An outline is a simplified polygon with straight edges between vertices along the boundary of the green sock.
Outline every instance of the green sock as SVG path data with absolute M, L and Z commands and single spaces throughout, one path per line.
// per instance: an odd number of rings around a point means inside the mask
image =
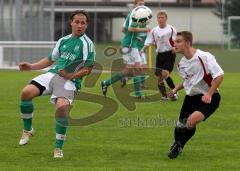
M 123 78 L 123 74 L 124 73 L 120 72 L 118 73 L 117 73 L 114 75 L 109 79 L 104 81 L 104 83 L 108 86 L 120 80 L 121 80 L 122 76 Z
M 66 139 L 66 134 L 68 123 L 68 122 L 67 118 L 63 118 L 61 119 L 57 119 L 56 122 L 56 139 L 55 148 L 59 148 L 62 149 L 64 143 L 65 137 Z
M 141 89 L 141 77 L 139 76 L 135 76 L 137 77 L 133 77 L 134 86 L 135 94 L 136 97 L 142 96 Z
M 32 129 L 32 119 L 33 115 L 34 107 L 31 100 L 30 101 L 26 101 L 22 100 L 20 102 L 20 107 L 21 115 L 23 120 L 24 126 L 24 130 L 29 131 Z

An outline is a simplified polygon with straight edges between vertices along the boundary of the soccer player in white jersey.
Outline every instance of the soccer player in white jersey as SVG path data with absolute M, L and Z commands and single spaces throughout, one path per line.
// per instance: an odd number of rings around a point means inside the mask
M 157 13 L 158 26 L 154 27 L 148 35 L 143 48 L 141 51 L 141 54 L 149 45 L 154 44 L 156 48 L 156 52 L 158 53 L 156 59 L 156 69 L 155 74 L 158 78 L 158 86 L 159 90 L 162 95 L 162 100 L 168 100 L 165 86 L 164 81 L 165 80 L 170 88 L 173 89 L 175 88 L 174 82 L 170 76 L 170 74 L 173 70 L 175 61 L 176 55 L 173 49 L 176 36 L 176 28 L 171 25 L 167 24 L 167 18 L 168 18 L 166 10 L 162 10 Z M 177 94 L 173 94 L 171 99 L 173 100 L 177 100 Z
M 22 136 L 19 142 L 20 145 L 24 145 L 28 143 L 29 139 L 33 134 L 32 121 L 33 113 L 34 109 L 32 101 L 33 98 L 43 95 L 51 95 L 51 102 L 55 104 L 56 110 L 56 140 L 54 152 L 54 158 L 63 158 L 63 153 L 62 149 L 66 135 L 67 127 L 69 126 L 68 119 L 69 109 L 74 97 L 74 92 L 80 88 L 81 79 L 83 77 L 91 72 L 95 58 L 95 48 L 93 43 L 85 34 L 89 21 L 89 17 L 88 13 L 82 10 L 79 10 L 72 13 L 70 22 L 72 30 L 72 34 L 64 37 L 59 40 L 50 55 L 37 62 L 32 64 L 27 62 L 20 63 L 19 67 L 21 71 L 39 70 L 50 66 L 54 64 L 50 70 L 46 73 L 33 78 L 27 86 L 23 88 L 21 93 L 20 108 L 21 114 L 23 121 L 23 131 Z
M 205 120 L 219 107 L 220 99 L 220 95 L 218 91 L 219 86 L 223 80 L 224 73 L 222 69 L 217 62 L 215 58 L 211 53 L 202 51 L 203 50 L 192 48 L 192 36 L 191 32 L 184 31 L 182 32 L 178 32 L 175 44 L 175 51 L 184 55 L 178 65 L 178 70 L 180 75 L 182 79 L 182 83 L 176 86 L 172 91 L 173 94 L 184 88 L 186 93 L 186 94 L 180 113 L 179 119 L 175 128 L 175 140 L 170 149 L 168 156 L 171 160 L 172 159 L 176 158 L 181 152 L 184 146 L 187 142 L 194 134 L 196 129 L 196 125 Z

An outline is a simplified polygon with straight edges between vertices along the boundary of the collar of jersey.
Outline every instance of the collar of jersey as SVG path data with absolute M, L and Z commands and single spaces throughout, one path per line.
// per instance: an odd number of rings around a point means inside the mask
M 85 35 L 85 33 L 82 34 L 78 36 L 75 36 L 73 37 L 71 33 L 71 38 L 78 38 L 83 37 L 81 36 Z

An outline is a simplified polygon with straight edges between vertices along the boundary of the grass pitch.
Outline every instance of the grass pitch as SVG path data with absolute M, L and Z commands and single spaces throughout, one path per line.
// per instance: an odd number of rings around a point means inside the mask
M 67 139 L 64 146 L 64 158 L 59 160 L 53 159 L 53 153 L 55 138 L 54 106 L 49 101 L 49 97 L 41 97 L 37 98 L 33 101 L 35 106 L 33 125 L 36 131 L 35 135 L 26 146 L 19 146 L 18 143 L 22 129 L 22 123 L 19 113 L 19 95 L 22 88 L 35 76 L 40 74 L 40 72 L 23 72 L 3 70 L 0 71 L 0 92 L 1 99 L 0 112 L 1 116 L 0 123 L 0 133 L 1 137 L 0 144 L 0 170 L 84 170 L 168 170 L 239 170 L 240 166 L 240 150 L 239 146 L 240 138 L 240 129 L 239 104 L 240 94 L 238 90 L 240 81 L 239 60 L 236 56 L 235 52 L 225 52 L 216 49 L 215 53 L 226 72 L 224 80 L 220 88 L 222 99 L 220 107 L 208 120 L 198 125 L 197 131 L 195 135 L 185 147 L 182 153 L 177 159 L 173 160 L 168 159 L 167 154 L 173 139 L 173 131 L 185 93 L 180 93 L 180 99 L 176 102 L 168 102 L 164 103 L 161 101 L 145 103 L 137 103 L 137 108 L 133 111 L 129 111 L 122 105 L 114 94 L 110 86 L 108 94 L 112 99 L 118 103 L 118 109 L 111 117 L 91 125 L 70 127 L 68 130 Z M 73 117 L 78 118 L 89 116 L 101 109 L 101 105 L 90 102 L 82 101 L 75 101 L 73 109 Z M 100 81 L 101 80 L 110 76 L 109 74 L 103 74 L 94 87 L 90 88 L 83 87 L 82 91 L 101 96 Z M 179 81 L 178 75 L 174 71 L 173 76 L 175 83 Z M 216 47 L 210 47 L 213 52 Z
M 19 146 L 18 143 L 21 133 L 22 127 L 22 122 L 20 118 L 18 106 L 19 102 L 19 92 L 30 79 L 40 73 L 36 72 L 26 72 L 22 73 L 15 71 L 1 71 L 0 74 L 1 79 L 0 83 L 1 89 L 1 103 L 0 110 L 1 118 L 0 123 L 1 127 L 0 132 L 2 137 L 0 143 L 1 148 L 0 159 L 0 168 L 6 170 L 116 170 L 230 170 L 239 169 L 240 160 L 239 155 L 240 151 L 239 146 L 239 124 L 240 120 L 239 113 L 239 103 L 240 95 L 237 88 L 240 75 L 236 73 L 226 73 L 224 82 L 221 87 L 222 100 L 220 109 L 205 122 L 200 124 L 195 135 L 192 139 L 186 146 L 182 154 L 176 160 L 169 160 L 167 157 L 169 146 L 172 141 L 174 124 L 183 99 L 183 94 L 180 94 L 180 99 L 176 102 L 165 102 L 139 103 L 136 110 L 131 112 L 127 110 L 120 103 L 116 113 L 110 117 L 98 123 L 82 127 L 70 127 L 68 131 L 68 136 L 64 148 L 64 158 L 60 160 L 53 160 L 52 155 L 54 146 L 55 134 L 54 107 L 49 101 L 49 97 L 41 97 L 34 100 L 35 108 L 33 123 L 36 133 L 35 135 L 26 146 Z M 81 101 L 77 101 L 74 105 L 74 109 L 80 112 L 74 112 L 74 117 L 84 117 L 97 111 L 102 107 L 97 104 Z M 95 88 L 89 89 L 92 93 L 101 95 L 100 88 L 100 83 L 98 82 Z M 110 87 L 108 95 L 117 101 Z M 179 78 L 174 74 L 175 80 Z M 109 76 L 103 74 L 102 78 Z

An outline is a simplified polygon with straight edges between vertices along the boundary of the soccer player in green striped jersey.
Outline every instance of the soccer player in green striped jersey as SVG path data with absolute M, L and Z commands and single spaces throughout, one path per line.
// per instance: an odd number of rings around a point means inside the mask
M 128 15 L 123 25 L 122 31 L 124 34 L 124 36 L 121 42 L 121 48 L 123 55 L 123 61 L 126 65 L 126 67 L 120 72 L 114 75 L 109 79 L 102 81 L 102 89 L 103 95 L 107 96 L 106 95 L 108 86 L 122 79 L 127 76 L 128 77 L 137 76 L 134 82 L 139 83 L 139 87 L 140 85 L 140 77 L 137 75 L 140 75 L 142 71 L 141 64 L 141 58 L 139 52 L 137 48 L 138 41 L 137 37 L 139 32 L 148 32 L 151 30 L 150 29 L 146 27 L 144 28 L 140 28 L 136 22 L 133 22 L 132 17 L 132 10 Z M 135 6 L 144 5 L 144 0 L 135 0 Z
M 69 125 L 68 120 L 68 116 L 71 104 L 74 98 L 74 92 L 81 88 L 80 87 L 82 78 L 91 72 L 95 59 L 95 47 L 92 41 L 87 36 L 85 32 L 88 26 L 89 21 L 89 17 L 88 13 L 82 10 L 78 10 L 71 14 L 71 23 L 72 33 L 58 40 L 53 50 L 49 56 L 33 64 L 25 62 L 19 64 L 20 71 L 39 70 L 51 66 L 53 67 L 46 73 L 33 78 L 27 86 L 23 88 L 21 93 L 20 106 L 21 115 L 23 120 L 23 131 L 22 136 L 19 142 L 20 145 L 24 145 L 28 143 L 30 137 L 33 135 L 34 131 L 32 127 L 32 120 L 34 108 L 32 101 L 33 98 L 43 95 L 51 95 L 51 102 L 55 104 L 56 110 L 55 114 L 56 120 L 56 140 L 54 152 L 54 158 L 63 158 L 63 153 L 62 149 L 66 136 L 66 132 Z

